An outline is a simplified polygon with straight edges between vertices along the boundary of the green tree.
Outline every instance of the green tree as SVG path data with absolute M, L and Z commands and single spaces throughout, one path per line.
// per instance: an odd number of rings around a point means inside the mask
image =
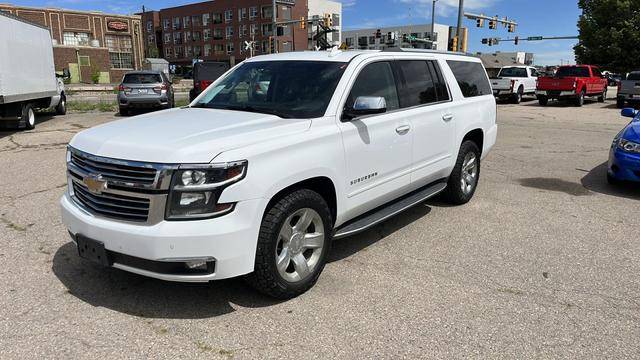
M 579 42 L 574 48 L 578 63 L 599 65 L 605 70 L 620 72 L 627 72 L 633 70 L 640 70 L 640 47 L 638 43 L 640 39 L 640 0 L 579 0 L 578 4 L 583 12 L 578 21 L 579 35 Z

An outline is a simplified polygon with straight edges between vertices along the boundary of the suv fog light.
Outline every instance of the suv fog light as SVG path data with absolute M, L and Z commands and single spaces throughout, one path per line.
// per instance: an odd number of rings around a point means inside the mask
M 202 259 L 200 260 L 196 260 L 185 262 L 185 266 L 189 269 L 194 270 L 207 270 L 208 264 L 207 260 Z

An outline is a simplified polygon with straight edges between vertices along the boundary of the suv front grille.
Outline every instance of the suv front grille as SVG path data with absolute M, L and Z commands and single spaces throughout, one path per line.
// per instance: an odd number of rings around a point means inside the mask
M 91 193 L 83 186 L 75 182 L 72 183 L 74 196 L 80 203 L 93 212 L 107 217 L 129 221 L 140 222 L 147 222 L 150 208 L 150 200 L 145 198 L 139 198 L 126 196 L 105 192 L 98 194 Z
M 138 167 L 115 163 L 108 163 L 94 159 L 79 153 L 72 152 L 71 157 L 71 162 L 78 168 L 86 173 L 93 174 L 100 174 L 102 178 L 108 181 L 117 182 L 127 184 L 133 184 L 152 185 L 156 180 L 157 170 L 152 168 Z

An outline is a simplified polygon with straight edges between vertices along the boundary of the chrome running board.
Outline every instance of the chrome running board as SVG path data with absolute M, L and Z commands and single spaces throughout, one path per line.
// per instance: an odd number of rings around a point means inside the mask
M 446 180 L 442 180 L 412 192 L 404 196 L 384 205 L 346 223 L 335 230 L 334 239 L 344 238 L 364 231 L 434 196 L 443 191 L 446 187 Z

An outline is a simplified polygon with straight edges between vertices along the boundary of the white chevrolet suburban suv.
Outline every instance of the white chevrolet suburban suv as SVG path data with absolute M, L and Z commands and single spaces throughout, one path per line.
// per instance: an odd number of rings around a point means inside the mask
M 188 106 L 112 122 L 78 133 L 69 144 L 67 155 L 68 189 L 61 200 L 62 216 L 81 257 L 103 265 L 159 279 L 184 282 L 205 282 L 244 275 L 250 284 L 265 294 L 280 298 L 292 298 L 314 285 L 325 265 L 333 240 L 358 233 L 439 193 L 452 204 L 464 204 L 472 198 L 478 183 L 481 162 L 497 140 L 496 105 L 485 69 L 477 58 L 456 54 L 396 49 L 392 51 L 298 52 L 254 57 L 239 64 L 222 76 Z

